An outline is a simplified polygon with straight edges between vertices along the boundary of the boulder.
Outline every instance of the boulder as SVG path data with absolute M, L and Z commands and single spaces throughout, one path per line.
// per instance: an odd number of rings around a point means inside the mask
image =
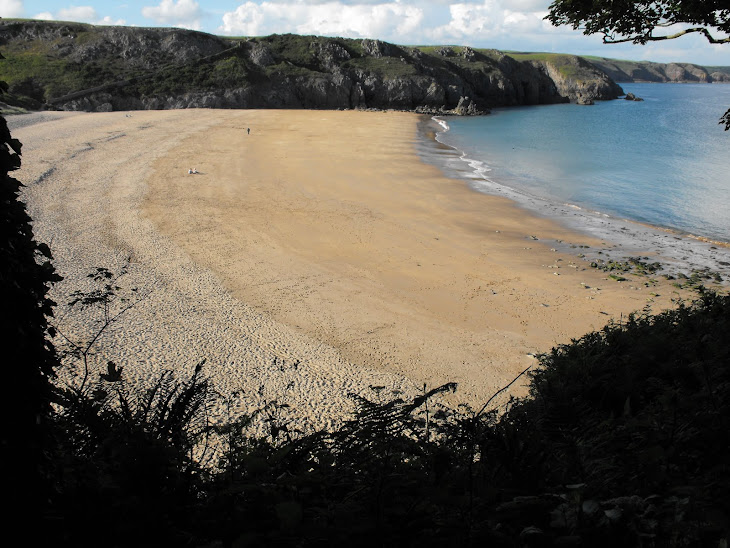
M 629 92 L 629 94 L 628 92 L 624 98 L 624 99 L 630 101 L 643 101 L 643 99 L 634 95 L 633 93 Z
M 452 113 L 461 116 L 468 116 L 482 114 L 482 112 L 477 108 L 475 103 L 468 97 L 461 96 L 459 100 L 458 105 L 453 109 Z

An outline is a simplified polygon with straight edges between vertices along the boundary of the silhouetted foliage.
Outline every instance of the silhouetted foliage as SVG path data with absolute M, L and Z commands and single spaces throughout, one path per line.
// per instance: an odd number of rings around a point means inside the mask
M 723 115 L 719 122 L 720 124 L 724 124 L 725 125 L 725 129 L 726 131 L 730 130 L 730 109 Z
M 189 518 L 198 501 L 205 456 L 196 452 L 196 447 L 204 445 L 208 430 L 207 411 L 212 398 L 207 381 L 201 374 L 203 363 L 198 364 L 188 381 L 179 381 L 169 372 L 163 373 L 151 387 L 142 391 L 127 384 L 112 361 L 108 363 L 108 371 L 83 391 L 64 389 L 59 411 L 56 415 L 56 427 L 65 434 L 59 451 L 63 458 L 60 469 L 63 480 L 57 507 L 63 513 L 55 517 L 65 525 L 57 532 L 56 541 L 69 545 L 92 545 L 105 537 L 104 546 L 175 546 L 188 544 L 191 538 Z
M 555 0 L 550 6 L 547 18 L 554 25 L 570 25 L 575 29 L 581 29 L 586 34 L 603 34 L 603 42 L 608 43 L 631 42 L 644 45 L 649 42 L 678 38 L 687 34 L 698 33 L 704 36 L 711 44 L 730 43 L 730 37 L 716 36 L 716 32 L 730 34 L 730 9 L 724 0 L 616 0 L 609 1 L 583 0 Z M 672 26 L 672 35 L 662 31 Z M 682 25 L 678 30 L 672 25 Z
M 12 483 L 5 487 L 19 498 L 12 503 L 14 512 L 33 516 L 37 520 L 39 511 L 50 492 L 50 464 L 47 453 L 51 443 L 47 423 L 52 395 L 49 379 L 54 375 L 54 368 L 57 362 L 54 350 L 47 336 L 49 330 L 47 320 L 52 314 L 53 303 L 47 295 L 50 285 L 59 278 L 50 262 L 51 254 L 48 246 L 35 242 L 30 218 L 19 196 L 23 185 L 10 174 L 21 166 L 21 143 L 12 137 L 4 117 L 0 116 L 0 258 L 0 301 L 2 308 L 0 315 L 0 331 L 2 335 L 3 379 L 0 397 L 0 416 L 9 419 L 0 431 L 0 452 L 4 461 L 12 459 L 24 473 L 9 471 L 10 465 L 2 466 Z M 0 81 L 0 95 L 8 88 Z M 22 478 L 22 487 L 17 483 Z
M 189 380 L 181 383 L 166 372 L 153 389 L 136 396 L 113 364 L 87 396 L 66 404 L 60 416 L 67 435 L 63 507 L 84 521 L 65 530 L 66 541 L 82 547 L 111 531 L 109 546 L 181 545 L 262 546 L 717 546 L 728 537 L 730 510 L 726 498 L 730 482 L 727 458 L 730 443 L 730 297 L 705 293 L 694 303 L 654 316 L 639 314 L 540 356 L 540 367 L 532 372 L 530 397 L 510 400 L 503 409 L 450 409 L 434 402 L 439 393 L 456 389 L 450 383 L 408 400 L 373 386 L 373 398 L 355 397 L 355 416 L 334 430 L 300 434 L 275 411 L 276 401 L 259 412 L 269 418 L 269 435 L 257 438 L 247 430 L 255 416 L 244 416 L 228 424 L 208 426 L 206 410 L 213 398 L 199 366 Z M 208 442 L 216 436 L 222 444 L 216 466 L 206 465 Z

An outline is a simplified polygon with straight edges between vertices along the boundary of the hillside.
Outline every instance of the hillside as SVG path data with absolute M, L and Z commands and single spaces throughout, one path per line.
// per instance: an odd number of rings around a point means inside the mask
M 7 59 L 0 64 L 0 79 L 8 81 L 10 96 L 5 102 L 29 108 L 49 108 L 95 111 L 203 107 L 226 108 L 371 108 L 474 114 L 498 106 L 580 102 L 617 98 L 623 91 L 601 71 L 577 56 L 549 55 L 523 61 L 495 50 L 479 50 L 466 47 L 403 47 L 379 41 L 288 35 L 248 38 L 226 38 L 183 29 L 94 26 L 89 24 L 0 19 L 0 50 Z
M 623 83 L 634 82 L 654 82 L 711 83 L 715 82 L 724 83 L 730 83 L 730 67 L 705 67 L 689 63 L 660 63 L 641 61 L 632 61 L 612 59 L 600 57 L 586 57 L 591 63 L 611 77 L 614 81 Z

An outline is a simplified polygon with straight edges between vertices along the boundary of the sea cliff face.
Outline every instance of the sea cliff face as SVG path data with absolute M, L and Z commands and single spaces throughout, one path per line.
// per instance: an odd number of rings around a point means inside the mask
M 604 72 L 576 56 L 554 55 L 538 60 L 523 61 L 495 50 L 477 50 L 467 47 L 403 47 L 379 41 L 287 35 L 245 39 L 231 39 L 183 29 L 159 28 L 106 27 L 72 23 L 8 20 L 0 20 L 0 49 L 8 60 L 0 64 L 0 78 L 9 82 L 11 97 L 32 107 L 93 111 L 211 107 L 220 108 L 399 109 L 430 113 L 477 114 L 496 106 L 578 102 L 617 98 L 623 91 Z
M 625 61 L 612 59 L 591 57 L 590 62 L 610 76 L 615 82 L 660 82 L 695 83 L 730 83 L 730 67 L 704 67 L 689 63 L 662 63 Z
M 555 58 L 531 62 L 539 66 L 544 66 L 547 73 L 556 86 L 560 95 L 567 97 L 573 102 L 584 104 L 592 104 L 594 100 L 606 100 L 613 99 L 623 94 L 622 88 L 617 84 L 604 72 L 581 57 L 569 55 L 565 55 Z

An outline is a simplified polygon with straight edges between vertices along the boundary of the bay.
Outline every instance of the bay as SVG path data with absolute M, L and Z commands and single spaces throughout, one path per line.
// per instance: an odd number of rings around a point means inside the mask
M 506 194 L 523 202 L 540 201 L 570 205 L 620 218 L 672 229 L 730 243 L 730 136 L 717 121 L 730 105 L 730 84 L 622 84 L 623 89 L 645 99 L 641 101 L 618 100 L 599 102 L 592 106 L 566 104 L 494 109 L 491 115 L 479 117 L 447 117 L 442 122 L 449 130 L 438 133 L 437 139 L 450 148 L 441 155 L 429 155 L 446 171 L 467 178 L 475 189 L 484 192 Z

